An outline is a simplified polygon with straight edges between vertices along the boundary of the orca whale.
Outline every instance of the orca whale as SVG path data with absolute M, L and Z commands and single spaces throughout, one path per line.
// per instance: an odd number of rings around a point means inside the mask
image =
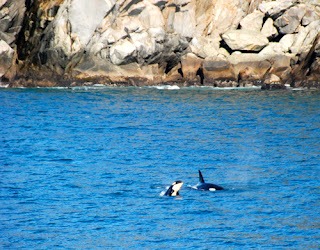
M 165 193 L 164 195 L 169 196 L 175 196 L 179 195 L 179 191 L 183 184 L 183 182 L 181 181 L 175 181 L 175 183 L 174 181 Z
M 201 190 L 209 191 L 224 190 L 224 188 L 220 186 L 213 184 L 209 183 L 205 183 L 204 179 L 200 170 L 198 170 L 199 172 L 199 183 L 193 187 L 194 189 Z

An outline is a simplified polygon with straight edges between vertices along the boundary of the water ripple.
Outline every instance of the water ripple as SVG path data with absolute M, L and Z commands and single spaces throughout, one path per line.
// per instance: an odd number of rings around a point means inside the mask
M 0 248 L 8 249 L 71 248 L 137 248 L 180 249 L 184 248 L 205 249 L 245 249 L 249 248 L 309 249 L 319 247 L 319 214 L 317 210 L 320 200 L 319 172 L 320 100 L 318 92 L 303 91 L 275 91 L 265 92 L 257 89 L 227 90 L 208 88 L 108 88 L 96 87 L 67 89 L 0 89 L 0 96 L 2 103 L 0 117 Z M 198 182 L 197 170 L 202 169 L 205 181 L 222 185 L 225 191 L 203 192 L 189 188 Z M 174 180 L 183 180 L 184 184 L 178 197 L 159 196 Z

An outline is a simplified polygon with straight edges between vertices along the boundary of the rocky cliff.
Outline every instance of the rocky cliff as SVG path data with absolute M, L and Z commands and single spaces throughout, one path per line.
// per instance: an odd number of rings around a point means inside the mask
M 17 86 L 49 86 L 90 84 L 99 83 L 107 85 L 152 85 L 159 84 L 237 86 L 261 85 L 282 87 L 288 84 L 299 86 L 319 86 L 320 76 L 320 0 L 279 0 L 275 1 L 249 0 L 82 0 L 0 0 L 0 75 L 2 85 Z

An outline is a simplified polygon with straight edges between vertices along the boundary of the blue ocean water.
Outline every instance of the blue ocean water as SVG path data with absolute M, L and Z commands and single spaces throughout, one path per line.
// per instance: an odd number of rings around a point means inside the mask
M 147 249 L 318 249 L 320 245 L 320 170 L 320 92 L 307 90 L 263 91 L 256 89 L 172 88 L 96 88 L 50 89 L 0 89 L 0 249 L 111 249 L 143 248 Z M 206 181 L 223 186 L 226 190 L 211 192 L 200 191 L 189 188 L 197 183 L 200 168 Z M 175 180 L 182 180 L 184 184 L 178 197 L 168 197 L 159 195 Z

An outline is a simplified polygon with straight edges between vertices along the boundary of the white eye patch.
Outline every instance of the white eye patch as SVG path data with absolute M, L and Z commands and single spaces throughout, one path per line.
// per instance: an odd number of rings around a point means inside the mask
M 179 184 L 174 184 L 172 188 L 173 192 L 171 195 L 172 196 L 176 196 L 178 192 L 183 184 L 184 183 L 177 183 Z

